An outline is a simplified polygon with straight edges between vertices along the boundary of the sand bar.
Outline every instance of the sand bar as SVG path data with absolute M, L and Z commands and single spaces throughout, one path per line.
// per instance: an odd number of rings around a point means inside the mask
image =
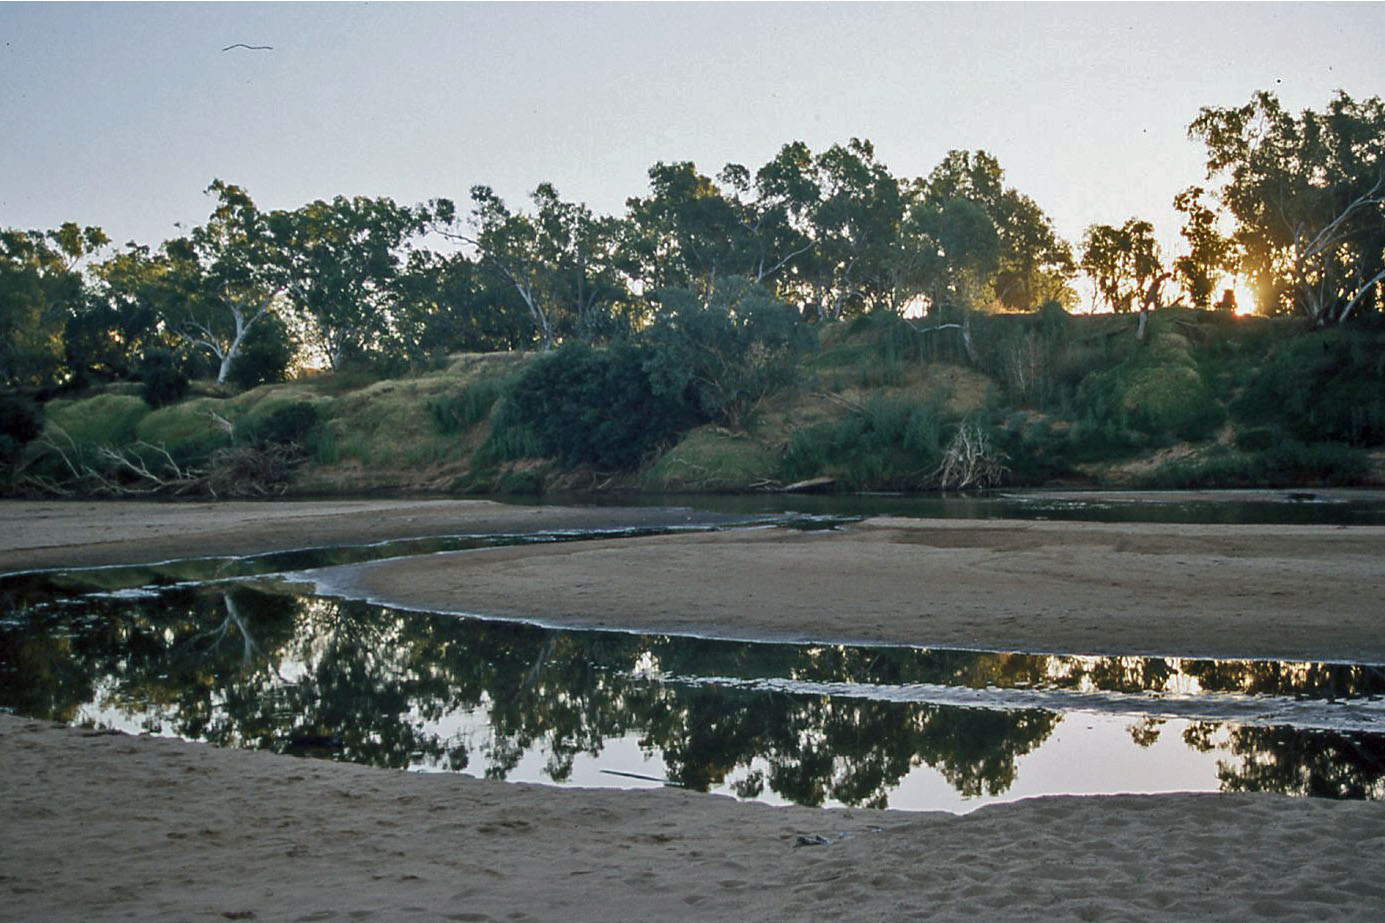
M 846 641 L 1058 653 L 1174 655 L 1385 662 L 1385 527 L 1183 525 L 879 519 L 828 533 L 769 529 L 652 537 L 554 546 L 497 548 L 375 563 L 325 572 L 323 585 L 335 591 L 425 609 L 536 619 L 548 624 L 797 641 Z
M 334 545 L 465 534 L 574 529 L 614 529 L 722 523 L 737 518 L 720 514 L 658 508 L 549 506 L 519 506 L 480 500 L 368 500 L 169 502 L 115 501 L 7 501 L 0 501 L 0 572 L 74 566 L 97 566 L 147 563 L 181 557 L 240 555 Z

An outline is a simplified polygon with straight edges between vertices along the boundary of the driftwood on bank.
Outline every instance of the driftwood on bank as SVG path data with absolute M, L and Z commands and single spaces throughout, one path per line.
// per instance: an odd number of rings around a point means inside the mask
M 15 487 L 48 495 L 67 496 L 75 494 L 128 497 L 176 496 L 263 497 L 282 494 L 287 488 L 292 469 L 305 457 L 302 448 L 294 444 L 278 443 L 260 447 L 234 446 L 215 450 L 202 467 L 180 462 L 162 445 L 141 440 L 124 447 L 100 446 L 82 451 L 67 433 L 57 427 L 37 443 L 40 448 L 58 462 L 65 475 L 57 477 L 22 471 L 15 480 Z

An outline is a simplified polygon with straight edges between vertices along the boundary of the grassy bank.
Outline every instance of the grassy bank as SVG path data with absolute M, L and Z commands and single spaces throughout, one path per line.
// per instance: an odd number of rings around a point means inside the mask
M 131 384 L 47 403 L 40 436 L 9 455 L 11 492 L 178 492 L 321 494 L 381 490 L 524 494 L 560 490 L 748 491 L 808 482 L 835 490 L 918 490 L 1004 486 L 1255 487 L 1381 483 L 1385 425 L 1385 335 L 1373 330 L 1305 332 L 1299 322 L 1176 310 L 1157 312 L 1140 340 L 1134 316 L 1071 316 L 1055 309 L 1032 314 L 973 316 L 968 349 L 958 328 L 872 315 L 817 331 L 817 340 L 773 386 L 738 393 L 734 426 L 708 413 L 690 397 L 658 387 L 658 356 L 636 350 L 563 354 L 472 354 L 453 357 L 443 367 L 396 380 L 331 374 L 234 393 L 203 384 L 174 406 L 151 409 Z

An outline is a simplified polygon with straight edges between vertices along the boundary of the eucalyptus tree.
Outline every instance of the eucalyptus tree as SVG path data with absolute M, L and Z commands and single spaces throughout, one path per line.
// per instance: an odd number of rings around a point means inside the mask
M 532 215 L 510 209 L 491 187 L 479 185 L 472 188 L 471 233 L 450 229 L 442 233 L 475 248 L 477 264 L 509 287 L 529 312 L 533 334 L 541 349 L 549 350 L 561 336 L 574 334 L 588 341 L 609 333 L 620 308 L 629 300 L 617 253 L 625 229 L 617 219 L 596 217 L 586 205 L 563 201 L 552 184 L 543 183 L 531 194 L 535 209 Z
M 1132 217 L 1119 228 L 1102 224 L 1089 225 L 1084 237 L 1081 266 L 1091 279 L 1101 300 L 1116 313 L 1126 313 L 1150 303 L 1151 288 L 1164 276 L 1159 248 L 1154 236 L 1152 223 Z M 1157 288 L 1153 299 L 1157 302 Z
M 1211 306 L 1212 296 L 1221 280 L 1236 268 L 1235 248 L 1232 240 L 1222 235 L 1217 228 L 1217 214 L 1205 202 L 1206 192 L 1202 187 L 1193 186 L 1179 193 L 1173 200 L 1174 208 L 1184 215 L 1184 225 L 1180 232 L 1186 242 L 1187 252 L 1172 260 L 1172 271 L 1194 307 L 1205 310 Z
M 1031 198 L 1004 183 L 1004 172 L 996 158 L 984 150 L 953 150 L 937 165 L 925 181 L 919 182 L 919 207 L 926 223 L 929 212 L 940 213 L 951 201 L 966 201 L 981 209 L 995 230 L 995 252 L 992 260 L 989 239 L 985 241 L 984 259 L 970 258 L 974 269 L 989 268 L 988 278 L 978 280 L 976 295 L 989 298 L 1008 310 L 1030 310 L 1048 301 L 1069 302 L 1073 296 L 1067 284 L 1076 270 L 1070 246 L 1058 236 L 1049 218 Z
M 804 206 L 811 204 L 778 185 L 766 173 L 767 165 L 753 176 L 745 166 L 733 163 L 726 166 L 718 178 L 727 189 L 738 221 L 736 244 L 739 251 L 734 271 L 752 282 L 780 289 L 804 255 L 813 249 L 813 242 L 804 222 Z
M 79 265 L 109 241 L 100 228 L 65 223 L 59 229 L 45 232 L 10 229 L 0 230 L 0 385 L 7 387 L 43 387 L 57 384 L 64 374 L 63 336 L 69 318 L 82 309 L 87 292 Z
M 622 251 L 625 269 L 648 294 L 673 286 L 699 292 L 705 298 L 714 290 L 719 276 L 739 274 L 746 259 L 741 210 L 736 201 L 724 194 L 712 178 L 700 173 L 691 161 L 672 163 L 659 162 L 649 169 L 650 191 L 646 197 L 632 197 L 627 200 L 628 227 Z M 740 170 L 733 168 L 728 174 L 734 182 L 741 182 Z
M 260 211 L 244 188 L 216 179 L 206 191 L 216 197 L 216 204 L 206 223 L 195 228 L 188 236 L 165 242 L 160 256 L 165 262 L 163 282 L 169 289 L 163 303 L 163 322 L 168 333 L 190 349 L 207 353 L 217 362 L 217 383 L 224 383 L 252 328 L 276 309 L 288 285 L 266 214 Z
M 74 381 L 81 383 L 94 379 L 128 378 L 133 376 L 140 355 L 147 348 L 168 345 L 159 320 L 167 314 L 168 301 L 173 292 L 166 280 L 168 261 L 147 246 L 133 244 L 90 267 L 91 282 L 88 295 L 81 307 L 69 318 L 64 335 L 66 362 Z
M 399 300 L 394 313 L 396 335 L 409 349 L 407 357 L 413 360 L 451 352 L 484 352 L 522 349 L 534 342 L 534 327 L 527 309 L 510 284 L 488 272 L 465 252 L 439 253 L 426 249 L 412 251 L 398 281 Z
M 903 312 L 919 291 L 921 251 L 903 232 L 910 200 L 905 185 L 877 160 L 871 142 L 853 137 L 846 145 L 834 145 L 814 159 L 816 182 L 821 197 L 812 217 L 817 254 L 819 315 L 830 320 L 879 308 Z
M 1339 91 L 1323 113 L 1307 109 L 1296 116 L 1285 110 L 1274 94 L 1261 91 L 1242 107 L 1203 109 L 1189 127 L 1189 135 L 1205 142 L 1208 178 L 1219 182 L 1218 196 L 1236 222 L 1233 239 L 1241 254 L 1241 264 L 1260 290 L 1269 294 L 1262 310 L 1299 312 L 1317 326 L 1342 323 L 1358 313 L 1385 309 L 1385 105 L 1378 96 L 1359 102 Z
M 292 211 L 274 211 L 267 222 L 281 268 L 283 291 L 297 316 L 301 333 L 309 348 L 326 358 L 332 368 L 340 368 L 346 361 L 378 355 L 390 348 L 394 333 L 393 316 L 399 297 L 398 283 L 412 240 L 427 228 L 433 216 L 427 206 L 403 207 L 388 198 L 336 197 L 331 202 L 317 200 Z
M 650 349 L 644 363 L 656 396 L 690 400 L 704 418 L 741 430 L 763 399 L 793 380 L 801 355 L 815 347 L 815 337 L 793 308 L 777 299 L 769 289 L 746 278 L 733 276 L 725 279 L 708 297 L 689 289 L 673 288 L 660 292 L 660 307 L 644 338 Z
M 611 217 L 596 217 L 585 204 L 563 201 L 552 184 L 542 183 L 533 192 L 536 254 L 545 268 L 543 289 L 557 319 L 558 333 L 591 342 L 619 334 L 623 327 L 628 330 L 628 318 L 622 319 L 619 311 L 631 300 L 625 279 L 618 266 L 617 249 L 623 230 L 622 221 Z

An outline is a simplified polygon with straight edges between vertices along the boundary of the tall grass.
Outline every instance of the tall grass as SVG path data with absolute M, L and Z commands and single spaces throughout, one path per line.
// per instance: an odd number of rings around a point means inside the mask
M 944 422 L 936 404 L 879 397 L 874 397 L 859 409 L 851 411 L 835 422 L 820 424 L 794 432 L 780 469 L 784 479 L 794 481 L 820 476 L 833 477 L 841 486 L 851 489 L 915 489 L 931 486 L 930 478 L 941 462 L 944 445 Z

